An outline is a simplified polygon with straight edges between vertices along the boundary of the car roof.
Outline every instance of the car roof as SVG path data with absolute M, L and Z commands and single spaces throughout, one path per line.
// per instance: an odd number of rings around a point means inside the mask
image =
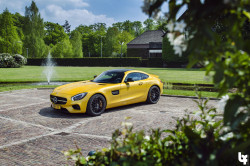
M 141 73 L 148 74 L 148 73 L 138 70 L 130 70 L 125 73 L 128 73 L 138 72 Z
M 125 72 L 133 70 L 131 69 L 115 69 L 111 70 L 108 70 L 108 72 Z
M 131 69 L 114 69 L 112 70 L 108 70 L 108 72 L 116 72 L 127 73 L 138 72 L 146 74 L 149 74 L 147 73 L 142 71 Z

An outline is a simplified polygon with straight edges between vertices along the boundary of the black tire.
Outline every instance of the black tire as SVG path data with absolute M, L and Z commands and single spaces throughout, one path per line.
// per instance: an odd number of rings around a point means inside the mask
M 149 89 L 147 99 L 147 103 L 151 104 L 155 104 L 159 101 L 160 97 L 160 91 L 159 87 L 155 86 L 153 86 Z
M 97 116 L 101 115 L 104 111 L 106 107 L 106 100 L 104 96 L 100 94 L 96 94 L 92 96 L 89 100 L 87 106 L 87 111 L 86 109 L 87 114 L 93 116 Z

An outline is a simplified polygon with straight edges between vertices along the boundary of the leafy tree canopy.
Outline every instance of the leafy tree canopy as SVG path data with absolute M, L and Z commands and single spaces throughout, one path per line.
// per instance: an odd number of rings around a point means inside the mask
M 47 45 L 52 45 L 50 44 L 54 45 L 63 40 L 63 39 L 67 37 L 67 35 L 64 31 L 63 27 L 60 25 L 56 23 L 49 22 L 45 22 L 45 33 L 44 40 Z
M 200 61 L 206 62 L 205 63 L 208 74 L 212 70 L 216 71 L 213 77 L 214 84 L 219 90 L 219 97 L 221 97 L 227 93 L 229 89 L 237 88 L 236 93 L 232 94 L 227 101 L 224 111 L 224 125 L 230 127 L 230 131 L 237 135 L 239 133 L 238 138 L 244 136 L 243 133 L 250 130 L 250 121 L 249 117 L 250 113 L 250 90 L 249 86 L 250 80 L 250 49 L 249 28 L 250 14 L 249 1 L 243 0 L 233 1 L 235 0 L 210 0 L 198 1 L 183 0 L 181 1 L 168 1 L 169 11 L 170 12 L 166 13 L 168 24 L 168 29 L 171 35 L 168 35 L 169 39 L 173 42 L 174 49 L 184 45 L 179 52 L 184 51 L 189 55 L 190 67 Z M 145 0 L 143 10 L 151 16 L 157 16 L 157 15 L 165 1 L 159 0 L 152 1 Z M 175 40 L 179 38 L 180 34 L 176 33 L 173 33 L 177 31 L 180 32 L 185 33 L 186 39 L 180 42 L 175 42 Z M 177 12 L 186 5 L 187 9 L 186 11 L 177 21 Z M 241 150 L 245 150 L 243 146 Z M 249 144 L 249 139 L 246 140 Z
M 70 41 L 72 45 L 73 57 L 83 57 L 82 46 L 82 37 L 81 33 L 76 30 L 75 30 L 71 32 L 70 37 Z
M 0 48 L 0 52 L 6 53 L 10 53 L 12 54 L 16 53 L 21 54 L 22 52 L 22 42 L 21 42 L 19 37 L 15 25 L 14 27 L 14 22 L 12 16 L 12 14 L 8 11 L 7 7 L 2 14 L 2 15 L 0 18 L 0 36 L 1 38 L 0 43 L 1 47 Z
M 24 31 L 25 37 L 24 44 L 24 48 L 28 48 L 30 57 L 46 57 L 48 54 L 48 48 L 45 44 L 43 39 L 44 35 L 44 25 L 43 20 L 40 15 L 39 11 L 34 1 L 32 1 L 31 6 L 27 7 L 26 5 L 25 10 L 25 22 Z
M 154 30 L 155 28 L 155 23 L 153 19 L 148 19 L 143 22 L 143 23 L 145 27 L 144 26 L 145 31 L 150 30 Z

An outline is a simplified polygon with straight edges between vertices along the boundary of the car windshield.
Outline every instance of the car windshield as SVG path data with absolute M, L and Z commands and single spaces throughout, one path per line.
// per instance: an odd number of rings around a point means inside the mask
M 102 73 L 93 80 L 93 82 L 102 83 L 121 83 L 122 80 L 124 76 L 124 72 L 110 71 L 106 71 Z

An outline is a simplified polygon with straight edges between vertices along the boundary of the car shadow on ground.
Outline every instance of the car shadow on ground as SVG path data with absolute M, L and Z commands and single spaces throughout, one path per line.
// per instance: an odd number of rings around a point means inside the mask
M 45 107 L 47 108 L 42 108 L 39 112 L 40 115 L 43 116 L 51 118 L 64 118 L 71 119 L 88 118 L 93 118 L 93 116 L 89 116 L 88 114 L 84 113 L 75 113 L 77 114 L 65 112 L 61 110 L 56 110 L 50 107 Z M 107 114 L 120 111 L 124 111 L 129 109 L 138 107 L 143 105 L 147 105 L 147 103 L 143 102 L 141 103 L 139 103 L 127 105 L 118 107 L 112 108 L 105 110 L 103 114 Z
M 56 110 L 50 107 L 45 107 L 47 108 L 42 108 L 39 112 L 40 115 L 43 116 L 51 118 L 62 118 L 73 119 L 86 118 L 90 118 L 92 117 L 88 115 L 83 113 L 71 114 L 72 113 L 63 112 L 60 110 Z
M 108 109 L 104 111 L 104 114 L 109 113 L 121 111 L 124 111 L 130 109 L 140 107 L 138 106 L 149 105 L 147 103 L 143 102 L 139 103 L 138 103 L 127 105 L 117 107 Z

